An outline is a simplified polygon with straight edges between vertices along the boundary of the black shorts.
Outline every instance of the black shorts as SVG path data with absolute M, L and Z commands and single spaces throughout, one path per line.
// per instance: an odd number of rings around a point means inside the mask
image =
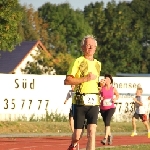
M 74 110 L 74 105 L 76 104 L 72 104 L 72 105 L 69 112 L 69 120 L 72 116 L 73 118 Z
M 73 118 L 73 113 L 71 108 L 69 114 L 69 120 L 72 116 Z
M 87 124 L 97 124 L 98 115 L 99 111 L 99 106 L 90 106 L 78 105 L 74 105 L 74 129 L 83 129 L 84 127 L 84 122 L 86 118 L 87 120 Z
M 133 116 L 134 117 L 137 119 L 139 119 L 139 118 L 143 121 L 141 122 L 147 121 L 147 115 L 145 114 L 138 114 L 135 112 Z

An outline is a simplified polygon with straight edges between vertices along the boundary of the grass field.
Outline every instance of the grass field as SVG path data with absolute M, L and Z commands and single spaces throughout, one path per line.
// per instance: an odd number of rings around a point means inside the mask
M 4 121 L 6 122 L 0 122 L 0 133 L 59 133 L 57 132 L 66 133 L 71 133 L 70 127 L 68 122 L 46 122 L 42 121 L 38 122 L 31 122 L 15 121 L 10 122 Z M 124 132 L 122 133 L 128 132 L 132 132 L 132 127 L 131 122 L 116 122 L 118 123 L 112 122 L 111 124 L 111 128 L 112 132 L 117 133 Z M 142 122 L 137 121 L 137 132 L 146 132 L 145 126 L 142 123 Z M 99 121 L 98 124 L 97 128 L 97 132 L 104 133 L 104 125 L 102 121 Z

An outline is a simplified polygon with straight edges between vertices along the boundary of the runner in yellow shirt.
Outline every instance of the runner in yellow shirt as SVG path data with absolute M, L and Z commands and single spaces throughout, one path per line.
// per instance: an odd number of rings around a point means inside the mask
M 99 111 L 99 107 L 100 103 L 98 86 L 100 73 L 101 69 L 101 63 L 95 59 L 93 58 L 96 50 L 97 45 L 97 41 L 95 39 L 92 35 L 88 35 L 83 38 L 83 39 L 81 43 L 82 53 L 83 51 L 83 56 L 80 57 L 75 60 L 70 66 L 69 70 L 68 70 L 66 78 L 64 82 L 65 85 L 75 85 L 75 95 L 73 99 L 74 109 L 74 132 L 72 136 L 72 139 L 71 144 L 68 149 L 69 150 L 76 150 L 82 131 L 83 125 L 84 127 L 84 121 L 86 117 L 87 119 L 87 136 L 88 140 L 86 150 L 95 150 L 95 135 L 97 124 L 98 115 Z

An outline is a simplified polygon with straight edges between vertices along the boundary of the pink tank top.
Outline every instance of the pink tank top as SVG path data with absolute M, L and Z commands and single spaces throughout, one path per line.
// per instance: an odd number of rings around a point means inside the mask
M 114 93 L 113 91 L 113 87 L 111 86 L 109 90 L 107 89 L 105 88 L 107 87 L 102 87 L 101 91 L 101 95 L 103 98 L 103 100 L 101 100 L 100 109 L 105 110 L 112 108 L 115 108 L 115 106 L 113 102 L 112 101 Z

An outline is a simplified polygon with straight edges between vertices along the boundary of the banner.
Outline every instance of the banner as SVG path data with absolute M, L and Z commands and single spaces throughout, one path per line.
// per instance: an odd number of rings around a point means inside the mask
M 65 75 L 40 75 L 8 74 L 0 74 L 0 118 L 1 121 L 10 120 L 17 120 L 22 119 L 29 120 L 33 116 L 36 118 L 46 117 L 46 112 L 50 114 L 51 113 L 57 113 L 62 115 L 68 116 L 69 111 L 71 104 L 71 98 L 65 105 L 64 103 L 67 93 L 71 89 L 71 85 L 64 85 Z M 116 104 L 116 111 L 114 115 L 114 121 L 118 121 L 122 120 L 121 117 L 125 119 L 124 115 L 128 117 L 128 114 L 132 114 L 134 111 L 133 97 L 135 96 L 136 89 L 139 84 L 143 89 L 143 94 L 145 99 L 147 100 L 150 93 L 150 77 L 114 77 L 114 84 L 113 86 L 117 88 L 119 93 L 120 93 L 120 97 Z M 120 118 L 117 116 L 121 116 Z M 99 77 L 102 78 L 104 77 Z

